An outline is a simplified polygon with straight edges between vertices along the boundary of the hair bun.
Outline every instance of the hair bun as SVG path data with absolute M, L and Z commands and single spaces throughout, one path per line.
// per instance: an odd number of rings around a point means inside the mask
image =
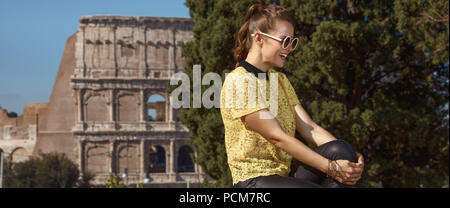
M 255 4 L 253 5 L 248 9 L 246 17 L 245 16 L 245 21 L 247 21 L 255 14 L 264 10 L 264 5 L 260 4 Z

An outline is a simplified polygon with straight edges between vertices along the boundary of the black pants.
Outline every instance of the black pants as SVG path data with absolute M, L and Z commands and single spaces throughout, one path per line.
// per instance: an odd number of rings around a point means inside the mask
M 338 182 L 328 177 L 323 173 L 311 167 L 305 165 L 303 166 L 299 166 L 294 177 L 281 176 L 277 175 L 263 176 L 252 178 L 234 185 L 233 188 L 322 188 L 320 187 L 329 188 L 347 188 L 351 187 Z M 324 144 L 315 148 L 315 151 L 326 158 L 333 160 L 348 160 L 356 163 L 356 157 L 354 149 L 350 144 L 343 140 L 334 140 Z

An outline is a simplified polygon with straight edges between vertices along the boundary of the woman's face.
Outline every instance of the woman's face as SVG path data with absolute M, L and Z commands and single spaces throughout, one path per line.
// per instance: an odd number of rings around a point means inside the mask
M 287 55 L 292 51 L 292 47 L 290 46 L 286 49 L 282 49 L 282 43 L 279 41 L 263 35 L 260 36 L 263 37 L 263 42 L 261 50 L 262 57 L 262 61 L 266 64 L 272 66 L 283 67 L 286 60 Z M 294 33 L 294 29 L 291 23 L 283 20 L 276 20 L 274 30 L 268 32 L 268 34 L 282 39 L 287 36 L 293 37 Z

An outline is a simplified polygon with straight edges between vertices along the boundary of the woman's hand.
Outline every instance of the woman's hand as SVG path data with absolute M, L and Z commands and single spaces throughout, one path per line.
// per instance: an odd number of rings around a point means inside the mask
M 364 160 L 363 156 L 359 153 L 356 153 L 357 158 L 358 162 L 356 163 L 351 162 L 347 160 L 337 160 L 332 162 L 332 164 L 331 177 L 341 183 L 347 185 L 354 185 L 361 177 L 362 171 L 363 173 L 364 164 Z
M 362 154 L 358 152 L 356 152 L 357 162 L 358 163 L 351 163 L 351 165 L 355 165 L 353 167 L 360 171 L 359 173 L 360 177 L 355 182 L 355 183 L 360 179 L 364 169 L 364 158 Z
M 356 152 L 357 161 L 356 165 L 357 163 L 358 167 L 361 167 L 362 171 L 361 169 L 361 174 L 364 167 L 364 158 L 362 154 L 358 152 Z

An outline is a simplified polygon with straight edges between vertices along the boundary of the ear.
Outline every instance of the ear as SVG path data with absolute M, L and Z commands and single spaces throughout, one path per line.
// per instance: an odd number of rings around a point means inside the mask
M 256 33 L 254 37 L 254 43 L 258 45 L 260 47 L 262 47 L 263 41 L 261 34 L 257 33 Z

